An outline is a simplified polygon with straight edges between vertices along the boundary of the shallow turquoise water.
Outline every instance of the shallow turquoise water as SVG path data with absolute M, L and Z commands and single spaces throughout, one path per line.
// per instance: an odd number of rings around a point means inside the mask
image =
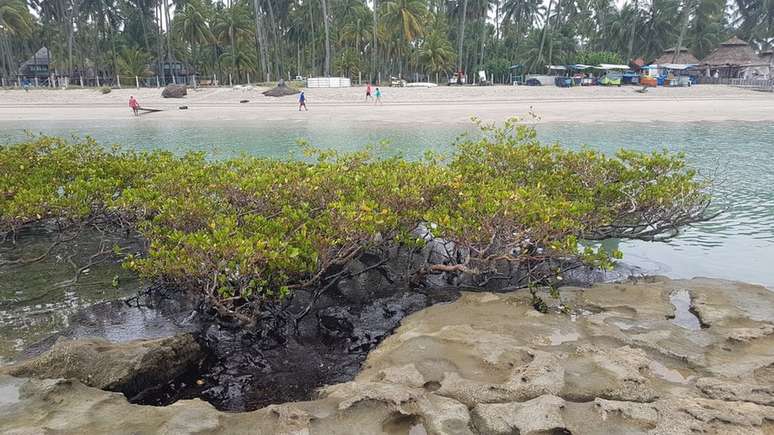
M 643 268 L 645 272 L 662 274 L 678 278 L 701 276 L 731 279 L 763 284 L 774 290 L 774 125 L 763 123 L 671 123 L 652 124 L 596 123 L 592 124 L 545 124 L 537 126 L 541 139 L 575 148 L 584 144 L 610 154 L 621 147 L 645 151 L 666 148 L 685 152 L 691 165 L 720 182 L 716 188 L 716 205 L 726 211 L 714 221 L 695 226 L 668 243 L 620 242 L 627 263 Z M 117 143 L 137 149 L 165 148 L 178 151 L 191 150 L 207 151 L 216 158 L 245 153 L 283 158 L 300 156 L 299 138 L 319 147 L 354 151 L 367 144 L 381 145 L 379 149 L 385 153 L 400 153 L 410 158 L 420 157 L 427 149 L 445 152 L 459 134 L 472 130 L 471 126 L 419 126 L 408 123 L 393 124 L 287 122 L 280 124 L 218 121 L 215 125 L 184 121 L 162 122 L 139 118 L 112 122 L 0 122 L 0 144 L 25 138 L 25 131 L 58 135 L 90 135 L 102 143 Z

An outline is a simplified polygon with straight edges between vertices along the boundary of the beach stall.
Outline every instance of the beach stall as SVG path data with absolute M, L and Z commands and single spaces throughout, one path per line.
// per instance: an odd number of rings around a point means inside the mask
M 593 72 L 594 67 L 592 65 L 578 64 L 574 64 L 567 67 L 573 72 L 572 76 L 574 85 L 583 86 L 591 86 L 597 84 L 596 78 L 594 77 Z
M 542 86 L 555 85 L 557 78 L 564 77 L 567 75 L 567 67 L 559 65 L 546 65 L 548 72 L 546 75 L 532 74 L 525 76 L 525 83 L 529 86 Z
M 699 72 L 695 64 L 679 64 L 668 63 L 658 65 L 660 76 L 663 80 L 663 86 L 676 86 L 680 87 L 689 86 L 696 83 Z
M 624 72 L 629 70 L 629 66 L 620 64 L 600 64 L 596 69 L 603 71 L 604 75 L 598 81 L 600 85 L 609 86 L 621 86 L 623 83 Z
M 336 88 L 351 87 L 351 82 L 349 78 L 343 77 L 312 77 L 307 80 L 307 87 L 312 88 Z
M 525 79 L 524 72 L 525 65 L 521 64 L 515 64 L 510 66 L 510 82 L 514 85 L 521 85 L 525 83 Z
M 704 73 L 705 77 L 709 77 L 717 79 L 749 79 L 759 77 L 767 72 L 769 64 L 759 56 L 755 52 L 746 42 L 736 37 L 732 38 L 722 43 L 719 47 L 700 62 L 700 66 Z

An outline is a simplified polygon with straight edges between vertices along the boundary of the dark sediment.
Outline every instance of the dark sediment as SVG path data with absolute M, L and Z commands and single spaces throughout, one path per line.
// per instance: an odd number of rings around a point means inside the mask
M 429 291 L 400 291 L 391 296 L 377 299 L 367 304 L 348 304 L 339 297 L 322 297 L 310 313 L 299 322 L 297 335 L 290 326 L 280 334 L 259 335 L 254 332 L 231 328 L 213 322 L 202 331 L 200 341 L 210 354 L 197 373 L 190 373 L 133 399 L 136 404 L 166 405 L 178 400 L 199 397 L 209 402 L 221 410 L 236 411 L 253 410 L 270 404 L 313 399 L 315 388 L 352 380 L 359 370 L 368 353 L 396 328 L 405 316 L 438 302 L 451 301 L 460 295 L 454 288 Z M 305 301 L 304 295 L 296 295 L 296 300 Z

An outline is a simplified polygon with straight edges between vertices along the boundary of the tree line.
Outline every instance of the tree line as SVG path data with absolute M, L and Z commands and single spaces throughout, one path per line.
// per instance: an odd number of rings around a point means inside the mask
M 152 76 L 154 66 L 166 61 L 181 61 L 203 76 L 232 74 L 239 81 L 248 76 L 261 80 L 304 76 L 333 75 L 370 78 L 400 76 L 410 79 L 444 77 L 455 70 L 472 71 L 483 68 L 497 77 L 504 77 L 512 64 L 524 64 L 526 72 L 540 72 L 548 64 L 570 63 L 595 52 L 624 61 L 641 56 L 647 61 L 675 45 L 687 46 L 700 60 L 729 36 L 736 35 L 761 49 L 774 45 L 774 2 L 767 0 L 653 0 L 628 0 L 619 9 L 613 0 L 159 0 L 0 0 L 0 76 L 15 77 L 20 64 L 44 45 L 52 51 L 52 65 L 62 76 L 89 69 L 103 75 Z

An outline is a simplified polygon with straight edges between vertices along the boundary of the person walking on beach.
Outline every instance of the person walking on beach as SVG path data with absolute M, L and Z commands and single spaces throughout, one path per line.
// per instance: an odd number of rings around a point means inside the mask
M 370 82 L 369 84 L 368 82 L 365 97 L 365 101 L 368 102 L 372 97 L 372 90 Z
M 129 107 L 132 109 L 134 116 L 139 116 L 139 110 L 140 106 L 138 101 L 136 100 L 134 96 L 130 96 L 129 103 Z
M 375 104 L 377 104 L 382 103 L 381 99 L 381 95 L 382 95 L 379 87 L 376 87 L 375 92 Z
M 305 100 L 306 100 L 304 91 L 301 91 L 298 101 L 299 101 L 299 110 L 300 112 L 302 108 L 302 106 L 305 111 L 308 111 Z

